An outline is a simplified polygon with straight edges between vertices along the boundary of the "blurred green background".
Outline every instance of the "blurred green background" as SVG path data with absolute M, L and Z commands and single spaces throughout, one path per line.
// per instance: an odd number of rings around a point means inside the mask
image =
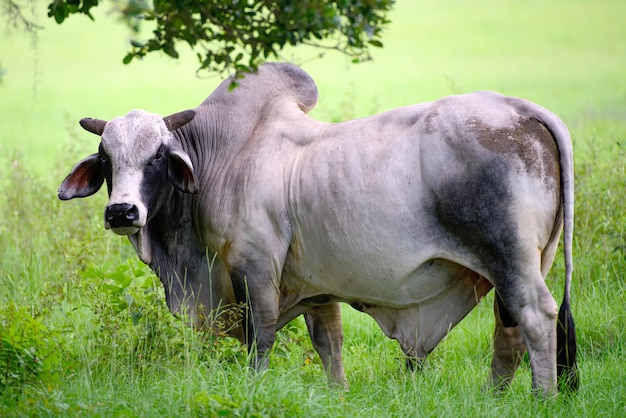
M 626 110 L 626 3 L 618 0 L 539 1 L 449 0 L 436 2 L 399 0 L 390 16 L 391 22 L 384 36 L 384 48 L 373 50 L 373 61 L 355 65 L 338 53 L 327 51 L 322 59 L 316 59 L 321 51 L 308 48 L 292 49 L 284 52 L 285 59 L 302 65 L 316 80 L 320 89 L 319 103 L 311 115 L 322 120 L 333 121 L 364 116 L 399 106 L 433 100 L 445 95 L 487 89 L 530 99 L 560 114 L 570 126 L 577 127 L 587 118 L 623 118 Z M 108 119 L 138 107 L 163 115 L 196 106 L 210 93 L 223 76 L 196 76 L 196 56 L 185 46 L 180 47 L 182 58 L 178 61 L 165 56 L 151 56 L 126 66 L 121 61 L 127 50 L 130 31 L 110 14 L 111 5 L 99 6 L 94 23 L 85 16 L 73 16 L 60 26 L 44 15 L 45 2 L 38 2 L 41 12 L 36 21 L 46 29 L 39 32 L 35 42 L 26 35 L 5 30 L 0 36 L 0 62 L 6 73 L 0 86 L 0 142 L 6 146 L 18 146 L 27 156 L 27 165 L 38 170 L 46 170 L 82 116 L 90 116 Z

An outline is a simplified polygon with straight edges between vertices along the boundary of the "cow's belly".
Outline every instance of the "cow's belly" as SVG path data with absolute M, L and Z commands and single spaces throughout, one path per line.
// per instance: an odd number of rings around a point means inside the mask
M 349 257 L 345 250 L 337 249 L 337 251 L 325 252 L 316 257 L 310 255 L 296 261 L 291 253 L 286 261 L 281 282 L 282 293 L 288 295 L 297 295 L 297 299 L 305 299 L 320 295 L 331 295 L 341 300 L 360 302 L 367 304 L 397 308 L 415 306 L 436 297 L 468 276 L 471 270 L 456 262 L 441 258 L 420 257 L 416 252 L 412 257 L 403 259 L 403 254 L 391 254 L 384 250 L 363 253 L 358 257 Z
M 485 274 L 476 258 L 447 237 L 429 203 L 431 198 L 420 183 L 415 184 L 414 179 L 420 176 L 400 176 L 396 173 L 381 172 L 364 187 L 345 187 L 343 193 L 318 199 L 300 199 L 299 204 L 307 210 L 292 212 L 292 241 L 286 257 L 281 282 L 281 295 L 287 295 L 292 303 L 318 295 L 332 295 L 343 300 L 396 308 L 415 306 L 431 299 L 448 289 L 472 270 L 483 276 Z M 405 178 L 405 184 L 398 185 L 397 177 Z

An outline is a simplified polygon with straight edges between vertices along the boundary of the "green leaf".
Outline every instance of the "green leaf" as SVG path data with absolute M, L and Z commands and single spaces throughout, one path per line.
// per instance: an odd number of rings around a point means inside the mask
M 143 315 L 141 311 L 136 310 L 131 313 L 131 320 L 133 325 L 136 326 L 139 322 Z
M 66 16 L 65 9 L 66 5 L 59 5 L 53 10 L 55 21 L 59 24 L 60 24 L 64 21 Z
M 284 2 L 283 7 L 275 7 L 272 2 L 257 0 L 215 2 L 161 1 L 148 2 L 136 0 L 122 1 L 116 12 L 124 23 L 136 33 L 141 22 L 152 21 L 154 26 L 149 38 L 143 43 L 131 41 L 132 50 L 124 56 L 122 62 L 127 65 L 136 57 L 143 57 L 150 52 L 159 51 L 175 59 L 180 58 L 176 48 L 177 42 L 182 41 L 201 52 L 199 56 L 200 70 L 221 72 L 237 70 L 237 65 L 243 62 L 258 63 L 259 59 L 278 58 L 286 46 L 307 43 L 313 40 L 321 45 L 329 45 L 324 41 L 331 41 L 337 50 L 357 62 L 371 59 L 368 48 L 384 46 L 379 38 L 382 28 L 390 22 L 386 17 L 395 0 L 345 0 L 330 2 L 309 1 L 303 2 Z M 65 21 L 70 14 L 85 14 L 93 19 L 92 9 L 103 2 L 96 0 L 49 0 L 48 15 L 60 23 Z
M 179 54 L 178 53 L 175 49 L 173 44 L 165 44 L 163 47 L 163 52 L 164 52 L 168 55 L 173 58 L 179 58 Z

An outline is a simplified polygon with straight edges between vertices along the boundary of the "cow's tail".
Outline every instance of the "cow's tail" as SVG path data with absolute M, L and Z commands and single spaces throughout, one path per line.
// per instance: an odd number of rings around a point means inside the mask
M 552 134 L 559 152 L 563 215 L 563 234 L 564 242 L 563 249 L 565 265 L 565 279 L 563 300 L 559 310 L 557 326 L 557 371 L 559 390 L 565 392 L 575 392 L 579 386 L 579 374 L 576 362 L 576 333 L 570 305 L 570 292 L 573 268 L 572 253 L 574 221 L 574 179 L 573 152 L 570 134 L 566 126 L 559 117 L 547 110 L 531 102 L 516 98 L 504 99 L 522 114 L 540 121 Z
M 576 359 L 576 353 L 577 347 L 575 326 L 571 312 L 570 303 L 570 292 L 573 268 L 572 253 L 574 221 L 574 176 L 572 143 L 568 129 L 562 121 L 555 115 L 541 108 L 541 114 L 537 118 L 548 128 L 555 140 L 560 157 L 563 215 L 563 232 L 564 244 L 563 248 L 565 265 L 565 279 L 563 300 L 559 310 L 557 326 L 557 373 L 559 382 L 559 390 L 565 392 L 575 392 L 579 386 L 579 374 Z

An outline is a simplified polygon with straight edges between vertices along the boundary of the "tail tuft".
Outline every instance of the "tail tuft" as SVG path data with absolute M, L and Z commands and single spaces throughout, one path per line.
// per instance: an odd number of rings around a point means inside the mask
M 566 295 L 564 299 L 559 311 L 557 327 L 557 372 L 559 383 L 559 391 L 567 393 L 572 393 L 577 391 L 579 387 L 580 381 L 578 368 L 576 362 L 576 336 L 575 325 L 571 313 L 569 299 Z

